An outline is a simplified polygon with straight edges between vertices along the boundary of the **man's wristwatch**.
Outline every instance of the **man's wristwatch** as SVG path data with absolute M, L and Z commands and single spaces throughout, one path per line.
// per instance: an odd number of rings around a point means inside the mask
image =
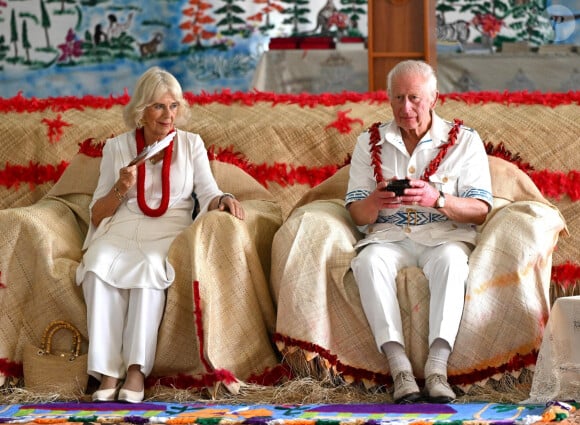
M 439 209 L 445 207 L 445 194 L 441 191 L 439 191 L 439 196 L 435 204 L 435 208 Z

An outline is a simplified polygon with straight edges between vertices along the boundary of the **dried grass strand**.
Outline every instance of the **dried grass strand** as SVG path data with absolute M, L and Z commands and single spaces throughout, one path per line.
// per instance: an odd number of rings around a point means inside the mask
M 309 377 L 293 379 L 276 386 L 263 386 L 243 383 L 238 394 L 232 394 L 222 385 L 212 388 L 186 390 L 162 386 L 156 386 L 146 391 L 146 401 L 172 402 L 177 403 L 195 402 L 213 404 L 241 405 L 322 404 L 385 403 L 393 403 L 391 388 L 382 387 L 366 388 L 361 384 L 348 384 L 340 381 L 328 373 L 326 378 L 320 379 Z M 454 388 L 458 396 L 456 403 L 492 402 L 516 404 L 528 399 L 534 372 L 525 369 L 518 377 L 506 373 L 497 379 L 490 379 L 483 385 L 472 385 L 466 392 L 457 387 Z M 37 394 L 20 387 L 0 388 L 0 404 L 20 404 L 45 403 L 65 400 L 58 394 Z M 90 402 L 90 394 L 86 394 L 79 401 Z

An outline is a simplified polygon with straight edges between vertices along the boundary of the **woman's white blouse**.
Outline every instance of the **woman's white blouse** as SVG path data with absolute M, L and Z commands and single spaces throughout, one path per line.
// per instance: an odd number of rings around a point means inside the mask
M 167 258 L 170 245 L 177 235 L 193 222 L 192 214 L 194 206 L 193 192 L 199 201 L 201 214 L 207 211 L 210 201 L 221 193 L 211 171 L 204 143 L 198 134 L 178 130 L 174 143 L 170 174 L 170 198 L 168 210 L 161 217 L 149 217 L 140 210 L 137 200 L 137 185 L 130 189 L 126 197 L 113 216 L 103 219 L 97 228 L 91 224 L 83 247 L 84 255 L 76 274 L 77 284 L 81 284 L 87 272 L 93 272 L 112 286 L 119 288 L 148 288 L 163 289 L 171 285 L 175 276 L 174 270 Z M 107 194 L 118 179 L 120 169 L 126 166 L 137 153 L 135 132 L 128 132 L 108 140 L 104 146 L 98 184 L 89 207 L 93 206 L 96 201 Z M 163 161 L 153 164 L 146 160 L 145 197 L 148 206 L 154 209 L 159 206 L 162 194 L 162 174 Z

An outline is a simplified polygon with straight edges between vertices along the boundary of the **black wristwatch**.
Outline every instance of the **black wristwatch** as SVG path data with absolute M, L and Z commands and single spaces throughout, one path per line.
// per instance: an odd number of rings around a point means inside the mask
M 446 201 L 445 194 L 441 191 L 439 191 L 439 196 L 435 204 L 435 208 L 438 209 L 445 207 L 445 199 Z

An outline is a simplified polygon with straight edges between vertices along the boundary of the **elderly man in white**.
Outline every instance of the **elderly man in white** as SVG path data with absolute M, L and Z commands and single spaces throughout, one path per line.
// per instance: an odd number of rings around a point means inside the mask
M 385 124 L 377 123 L 359 137 L 352 157 L 346 204 L 353 221 L 366 236 L 357 245 L 358 252 L 351 265 L 360 293 L 362 305 L 379 349 L 385 353 L 394 383 L 394 400 L 399 403 L 415 402 L 422 397 L 405 350 L 395 278 L 399 270 L 406 267 L 419 266 L 429 281 L 430 297 L 429 328 L 429 354 L 425 366 L 425 393 L 431 402 L 449 402 L 456 397 L 447 380 L 447 365 L 459 327 L 464 303 L 465 283 L 469 272 L 468 259 L 476 240 L 476 225 L 482 224 L 492 206 L 491 180 L 485 148 L 477 132 L 462 125 L 461 121 L 447 122 L 433 112 L 438 96 L 436 76 L 432 68 L 424 62 L 411 60 L 399 63 L 388 75 L 388 93 L 394 120 Z M 404 186 L 400 189 L 395 188 L 398 183 Z

